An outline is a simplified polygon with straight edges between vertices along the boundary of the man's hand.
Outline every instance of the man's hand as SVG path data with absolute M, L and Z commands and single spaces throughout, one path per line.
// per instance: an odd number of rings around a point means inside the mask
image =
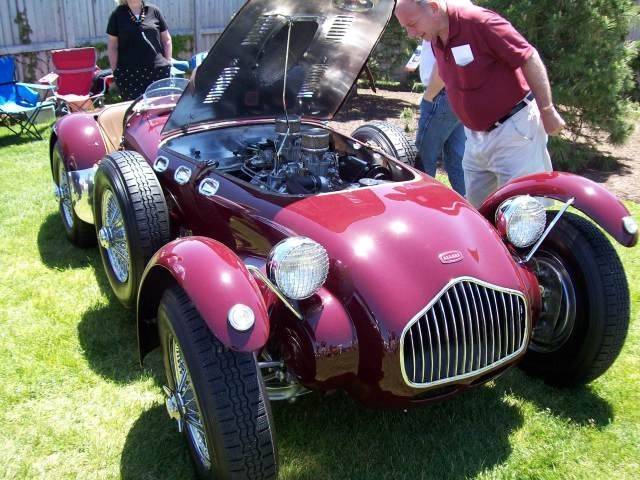
M 551 136 L 557 135 L 566 127 L 566 123 L 557 111 L 553 105 L 548 105 L 550 106 L 540 108 L 541 118 L 544 127 L 547 134 Z

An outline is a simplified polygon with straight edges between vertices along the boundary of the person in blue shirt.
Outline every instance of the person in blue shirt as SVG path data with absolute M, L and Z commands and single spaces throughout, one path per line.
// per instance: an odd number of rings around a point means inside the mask
M 416 166 L 429 175 L 435 176 L 437 160 L 441 158 L 452 187 L 455 191 L 464 196 L 465 192 L 464 172 L 462 166 L 462 159 L 464 155 L 466 138 L 463 126 L 451 109 L 443 82 L 440 78 L 434 56 L 429 41 L 423 41 L 419 55 L 419 71 L 421 80 L 425 87 L 424 93 L 420 105 L 420 115 L 416 137 L 416 144 L 419 154 L 419 160 Z M 407 70 L 415 69 L 416 62 L 409 62 Z

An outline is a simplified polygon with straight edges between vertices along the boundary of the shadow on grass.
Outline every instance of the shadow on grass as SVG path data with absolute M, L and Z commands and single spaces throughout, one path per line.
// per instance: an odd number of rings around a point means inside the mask
M 360 120 L 365 121 L 376 119 L 399 118 L 405 108 L 416 108 L 413 103 L 394 98 L 389 98 L 376 94 L 368 94 L 360 93 L 344 105 L 334 120 L 340 122 Z
M 96 264 L 92 264 L 97 284 L 102 292 L 109 300 L 108 305 L 95 308 L 86 311 L 78 325 L 78 337 L 89 366 L 97 373 L 106 378 L 119 383 L 129 383 L 151 374 L 158 386 L 162 385 L 162 369 L 159 361 L 154 361 L 154 356 L 150 355 L 143 368 L 140 364 L 138 351 L 136 318 L 134 310 L 127 310 L 119 302 L 112 291 L 99 254 L 96 249 Z
M 549 385 L 540 380 L 528 376 L 518 369 L 513 369 L 499 381 L 499 385 L 507 393 L 511 392 L 523 399 L 533 402 L 538 409 L 546 411 L 552 415 L 580 426 L 587 426 L 599 428 L 603 428 L 607 426 L 613 421 L 614 413 L 610 404 L 599 396 L 590 386 L 586 386 L 571 388 L 560 388 Z
M 120 477 L 124 480 L 157 479 L 186 479 L 194 477 L 194 471 L 190 461 L 188 449 L 185 441 L 177 431 L 175 421 L 169 419 L 164 406 L 155 406 L 143 413 L 136 421 L 127 435 L 121 458 Z
M 513 369 L 496 381 L 445 402 L 407 410 L 372 410 L 364 408 L 342 393 L 326 396 L 311 394 L 293 403 L 272 403 L 281 473 L 288 478 L 313 479 L 414 479 L 469 478 L 507 462 L 512 451 L 509 437 L 524 424 L 523 412 L 509 401 L 512 395 L 532 402 L 541 410 L 583 426 L 606 426 L 612 419 L 612 407 L 589 388 L 561 390 L 550 387 Z M 149 472 L 150 478 L 185 478 L 193 475 L 186 444 L 162 407 L 158 406 L 142 414 L 128 434 L 121 461 L 122 478 L 140 478 L 141 472 Z
M 39 230 L 37 239 L 38 247 L 41 259 L 44 265 L 52 269 L 59 270 L 77 268 L 83 268 L 90 265 L 95 269 L 102 268 L 99 253 L 96 248 L 82 249 L 77 247 L 70 243 L 66 237 L 62 221 L 58 213 L 52 213 L 46 217 Z
M 129 383 L 149 374 L 139 365 L 137 342 L 137 334 L 134 311 L 123 308 L 113 294 L 103 267 L 98 248 L 82 249 L 74 246 L 67 240 L 59 215 L 55 213 L 49 215 L 41 225 L 38 235 L 38 246 L 41 259 L 46 266 L 53 269 L 67 269 L 92 267 L 99 290 L 107 297 L 109 302 L 107 306 L 101 306 L 87 310 L 83 315 L 78 327 L 78 337 L 89 366 L 99 375 L 119 383 Z M 161 382 L 154 372 L 154 377 L 160 386 Z
M 11 132 L 6 127 L 1 129 L 0 130 L 0 148 L 4 147 L 20 145 L 41 141 L 25 134 L 21 135 L 18 135 Z M 43 124 L 39 124 L 35 127 L 43 138 L 43 141 L 48 141 L 49 133 L 51 129 L 52 123 L 47 123 Z

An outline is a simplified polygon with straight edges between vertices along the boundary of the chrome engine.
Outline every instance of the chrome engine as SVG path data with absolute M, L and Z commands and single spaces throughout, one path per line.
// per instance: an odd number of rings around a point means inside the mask
M 275 128 L 276 134 L 275 138 L 248 145 L 244 152 L 239 152 L 243 159 L 242 173 L 250 178 L 250 182 L 266 190 L 286 194 L 307 194 L 336 191 L 373 185 L 391 180 L 391 172 L 384 166 L 365 161 L 351 155 L 341 155 L 331 149 L 330 132 L 319 127 L 302 129 L 300 117 L 290 115 L 276 119 Z

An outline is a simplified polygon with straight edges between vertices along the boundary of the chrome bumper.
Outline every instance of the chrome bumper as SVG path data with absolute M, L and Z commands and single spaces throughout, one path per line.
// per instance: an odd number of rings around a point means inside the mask
M 92 207 L 93 199 L 94 179 L 97 169 L 97 165 L 87 169 L 68 172 L 68 180 L 71 191 L 71 195 L 75 212 L 78 217 L 83 221 L 90 224 L 94 224 L 94 220 Z

